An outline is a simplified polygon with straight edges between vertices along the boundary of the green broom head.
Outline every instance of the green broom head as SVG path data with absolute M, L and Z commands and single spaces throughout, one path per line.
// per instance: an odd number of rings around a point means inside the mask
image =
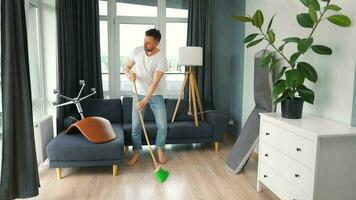
M 161 167 L 159 167 L 155 172 L 154 174 L 157 181 L 161 183 L 165 182 L 167 179 L 169 175 L 169 171 L 166 170 Z

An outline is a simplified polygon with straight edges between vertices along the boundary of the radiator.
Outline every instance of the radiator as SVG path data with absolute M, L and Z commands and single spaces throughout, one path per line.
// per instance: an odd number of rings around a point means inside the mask
M 38 165 L 42 164 L 47 158 L 47 154 L 46 149 L 47 145 L 53 138 L 53 119 L 52 115 L 48 116 L 45 116 L 36 122 L 34 124 L 35 144 L 36 148 L 37 160 Z

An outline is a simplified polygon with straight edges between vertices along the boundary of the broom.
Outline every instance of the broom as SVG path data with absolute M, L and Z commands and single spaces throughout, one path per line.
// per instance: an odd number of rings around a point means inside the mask
M 151 147 L 148 136 L 145 126 L 143 118 L 141 111 L 139 113 L 142 126 L 143 130 L 144 130 L 144 134 L 150 153 L 156 169 L 154 172 L 155 177 L 158 182 L 163 183 L 167 179 L 169 175 L 169 171 L 168 171 L 164 169 L 159 165 L 158 165 L 155 157 L 151 148 Z M 135 94 L 136 102 L 139 102 L 137 91 L 137 89 L 135 81 L 133 81 L 134 85 Z M 135 73 L 134 76 L 136 76 Z

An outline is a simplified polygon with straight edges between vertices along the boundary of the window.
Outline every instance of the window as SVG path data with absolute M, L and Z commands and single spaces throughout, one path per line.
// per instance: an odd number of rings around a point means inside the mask
M 124 65 L 127 61 L 129 56 L 131 55 L 132 51 L 135 47 L 141 46 L 143 44 L 143 40 L 142 33 L 151 28 L 154 28 L 154 25 L 144 24 L 120 24 L 119 30 L 120 30 L 119 36 L 120 45 L 119 50 L 120 48 L 120 74 L 121 74 L 120 78 L 121 82 L 120 86 L 121 96 L 128 96 L 131 94 L 132 84 L 127 78 L 124 74 Z
M 27 12 L 27 21 L 28 43 L 29 65 L 30 69 L 31 89 L 32 97 L 33 115 L 33 119 L 35 122 L 39 119 L 44 115 L 44 93 L 43 95 L 44 88 L 42 80 L 43 80 L 43 75 L 41 63 L 41 59 L 40 55 L 41 55 L 40 47 L 39 16 L 39 12 L 38 5 L 37 1 L 30 1 Z
M 188 9 L 187 8 L 187 0 L 99 0 L 100 26 L 101 48 L 102 70 L 103 82 L 105 98 L 117 98 L 131 95 L 132 85 L 124 74 L 123 67 L 134 48 L 143 45 L 143 40 L 145 31 L 154 27 L 160 30 L 162 35 L 162 39 L 160 43 L 160 48 L 166 55 L 168 62 L 168 70 L 165 76 L 166 86 L 165 97 L 177 98 L 184 78 L 184 67 L 178 66 L 178 49 L 182 46 L 186 46 Z
M 129 3 L 122 3 L 127 1 L 123 0 L 119 0 L 116 5 L 117 9 L 117 15 L 120 16 L 134 16 L 139 17 L 137 16 L 144 17 L 157 17 L 157 1 L 150 1 L 142 2 L 144 5 Z
M 109 88 L 109 66 L 108 47 L 108 23 L 109 22 L 101 20 L 103 21 L 100 21 L 100 41 L 101 61 L 101 65 L 102 77 L 102 81 L 104 93 L 104 97 L 107 98 L 109 97 L 109 92 L 108 94 Z
M 106 16 L 108 14 L 107 11 L 107 1 L 101 0 L 99 2 L 99 15 L 104 16 Z

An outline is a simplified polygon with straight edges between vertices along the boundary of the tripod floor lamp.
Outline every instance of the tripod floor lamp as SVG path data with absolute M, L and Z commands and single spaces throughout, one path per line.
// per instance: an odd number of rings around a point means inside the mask
M 178 64 L 181 66 L 187 66 L 189 71 L 186 71 L 183 83 L 175 109 L 173 117 L 171 122 L 174 122 L 177 112 L 179 108 L 179 105 L 184 94 L 184 91 L 188 81 L 189 81 L 189 106 L 188 115 L 194 115 L 195 125 L 198 128 L 198 109 L 197 107 L 198 105 L 202 120 L 205 120 L 203 113 L 203 107 L 201 102 L 200 93 L 196 81 L 195 72 L 192 71 L 192 66 L 203 66 L 203 51 L 202 47 L 196 47 L 190 46 L 188 47 L 183 47 L 179 48 L 179 59 Z M 192 110 L 192 105 L 193 107 L 193 113 Z

